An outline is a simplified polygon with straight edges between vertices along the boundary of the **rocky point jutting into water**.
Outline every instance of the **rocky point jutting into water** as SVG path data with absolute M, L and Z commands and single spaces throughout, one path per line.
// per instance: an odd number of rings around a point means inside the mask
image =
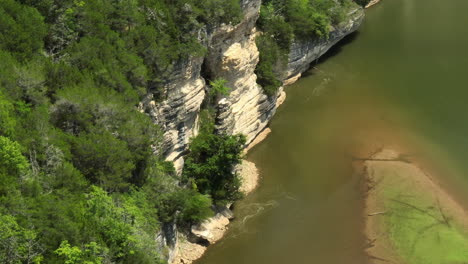
M 216 28 L 210 32 L 206 29 L 199 32 L 199 39 L 206 47 L 208 51 L 204 58 L 194 57 L 177 63 L 164 88 L 162 101 L 156 103 L 154 94 L 150 93 L 142 103 L 143 107 L 164 130 L 163 148 L 166 159 L 173 162 L 180 173 L 183 165 L 183 155 L 187 150 L 191 138 L 198 134 L 197 122 L 201 107 L 208 90 L 207 79 L 221 78 L 227 81 L 226 85 L 231 89 L 229 95 L 215 103 L 217 109 L 216 128 L 219 133 L 234 134 L 245 134 L 248 145 L 266 128 L 280 103 L 284 100 L 285 94 L 282 87 L 272 96 L 267 96 L 260 85 L 256 83 L 257 77 L 254 72 L 259 59 L 259 53 L 254 39 L 258 33 L 255 27 L 259 15 L 261 0 L 243 0 L 241 4 L 244 16 L 238 25 L 226 25 Z M 302 72 L 340 40 L 357 29 L 363 20 L 364 16 L 363 8 L 356 8 L 348 12 L 346 20 L 332 29 L 329 38 L 309 41 L 296 41 L 292 44 L 288 63 L 285 84 L 290 84 L 299 78 Z M 169 228 L 173 237 L 165 239 L 172 250 L 170 261 L 177 263 L 188 263 L 200 257 L 206 247 L 197 244 L 202 241 L 204 245 L 216 242 L 224 233 L 232 214 L 227 208 L 213 218 L 192 229 L 191 241 L 178 245 L 176 227 Z

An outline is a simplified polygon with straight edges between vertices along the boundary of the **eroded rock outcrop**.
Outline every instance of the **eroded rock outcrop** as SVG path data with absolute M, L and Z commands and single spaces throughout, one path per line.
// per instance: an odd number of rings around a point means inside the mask
M 198 133 L 197 121 L 202 104 L 209 88 L 205 80 L 221 78 L 227 81 L 226 85 L 232 89 L 228 95 L 214 103 L 217 109 L 216 128 L 218 133 L 231 134 L 244 134 L 247 138 L 247 143 L 256 144 L 261 140 L 255 138 L 263 131 L 267 134 L 265 129 L 279 106 L 285 99 L 285 92 L 281 87 L 275 96 L 266 96 L 257 82 L 257 77 L 254 72 L 259 59 L 259 54 L 255 41 L 257 34 L 255 27 L 262 0 L 244 0 L 241 2 L 244 14 L 243 20 L 238 25 L 225 25 L 215 29 L 211 32 L 202 32 L 201 38 L 208 51 L 204 58 L 191 58 L 177 64 L 163 88 L 165 95 L 157 100 L 152 92 L 142 101 L 141 109 L 148 113 L 162 128 L 164 133 L 163 147 L 166 160 L 174 161 L 179 173 L 183 165 L 183 156 L 186 152 L 190 139 Z M 176 239 L 166 242 L 169 252 L 169 261 L 173 263 L 190 263 L 202 256 L 208 245 L 216 242 L 223 236 L 233 215 L 229 209 L 219 210 L 214 217 L 192 228 L 187 236 L 173 232 L 170 237 Z M 348 14 L 349 19 L 333 29 L 328 39 L 310 41 L 296 42 L 291 46 L 287 74 L 289 82 L 297 80 L 302 72 L 306 71 L 312 62 L 321 56 L 331 47 L 344 37 L 358 28 L 364 17 L 362 9 L 358 8 Z M 246 193 L 251 192 L 257 184 L 258 172 L 253 163 L 245 162 L 236 168 L 245 183 L 242 190 Z
M 166 159 L 175 162 L 176 168 L 180 171 L 183 165 L 182 157 L 187 149 L 190 138 L 198 133 L 197 118 L 208 87 L 205 79 L 213 79 L 221 78 L 227 81 L 227 86 L 231 88 L 229 95 L 215 103 L 218 111 L 217 118 L 217 129 L 219 133 L 232 134 L 240 133 L 246 135 L 248 144 L 252 142 L 259 133 L 264 130 L 275 113 L 278 106 L 278 99 L 284 100 L 284 92 L 281 87 L 276 96 L 267 96 L 263 93 L 263 89 L 256 83 L 257 77 L 254 72 L 259 59 L 259 54 L 255 41 L 257 35 L 255 24 L 258 17 L 261 4 L 261 0 L 243 0 L 241 4 L 244 12 L 243 20 L 238 25 L 225 25 L 214 29 L 211 33 L 201 32 L 201 38 L 208 51 L 206 58 L 194 57 L 178 63 L 163 87 L 164 96 L 156 101 L 153 93 L 149 93 L 142 103 L 142 109 L 150 114 L 154 121 L 162 127 L 164 134 L 163 148 Z M 285 84 L 289 84 L 298 79 L 301 73 L 307 70 L 312 62 L 316 60 L 340 40 L 357 29 L 363 19 L 364 15 L 362 8 L 357 8 L 349 12 L 347 20 L 331 30 L 330 38 L 311 41 L 297 41 L 293 43 L 289 57 Z
M 269 98 L 263 94 L 263 90 L 256 82 L 255 68 L 258 62 L 258 50 L 255 43 L 255 24 L 258 17 L 261 4 L 261 0 L 243 0 L 241 3 L 244 15 L 242 21 L 236 25 L 225 25 L 215 29 L 211 33 L 202 32 L 201 38 L 209 51 L 205 58 L 191 58 L 183 62 L 178 63 L 163 88 L 165 97 L 156 101 L 153 93 L 149 93 L 142 103 L 141 109 L 148 112 L 155 122 L 160 125 L 164 132 L 163 148 L 166 159 L 175 162 L 176 169 L 180 170 L 183 165 L 182 156 L 187 149 L 190 138 L 196 135 L 198 131 L 196 123 L 202 102 L 205 98 L 205 92 L 208 88 L 202 72 L 210 79 L 222 78 L 228 81 L 227 85 L 232 89 L 230 95 L 218 102 L 218 133 L 234 134 L 239 133 L 246 135 L 249 143 L 265 127 L 275 112 L 276 97 Z
M 269 121 L 274 114 L 276 109 L 276 96 L 269 97 L 264 94 L 262 88 L 256 83 L 257 77 L 254 72 L 259 59 L 259 53 L 255 41 L 256 33 L 255 24 L 258 19 L 261 1 L 257 0 L 245 0 L 242 4 L 244 10 L 244 18 L 242 22 L 235 26 L 228 26 L 218 29 L 213 35 L 209 49 L 209 55 L 207 58 L 206 65 L 212 79 L 221 78 L 227 80 L 227 86 L 232 89 L 229 95 L 218 102 L 217 129 L 219 133 L 232 134 L 244 134 L 247 138 L 247 143 L 250 143 L 267 125 Z
M 166 159 L 174 162 L 176 169 L 180 170 L 183 165 L 183 161 L 182 156 L 188 147 L 189 140 L 198 133 L 197 120 L 201 105 L 205 97 L 206 82 L 201 75 L 201 67 L 203 62 L 203 58 L 191 58 L 178 63 L 163 88 L 165 94 L 163 100 L 156 101 L 153 93 L 149 93 L 143 101 L 141 106 L 164 131 L 162 147 Z

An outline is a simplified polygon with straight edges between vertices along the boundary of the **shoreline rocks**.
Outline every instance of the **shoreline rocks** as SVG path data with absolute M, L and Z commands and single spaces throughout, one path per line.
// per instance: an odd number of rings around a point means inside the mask
M 176 255 L 173 259 L 172 264 L 189 264 L 203 256 L 204 252 L 208 249 L 208 246 L 218 242 L 224 235 L 227 232 L 229 223 L 234 217 L 234 215 L 228 207 L 217 210 L 216 215 L 208 219 L 197 225 L 192 226 L 190 231 L 189 238 L 179 234 L 178 242 L 175 246 Z M 258 185 L 259 175 L 258 171 L 254 163 L 246 160 L 243 160 L 241 164 L 237 165 L 235 169 L 242 181 L 241 191 L 246 195 L 252 192 Z
M 259 176 L 260 176 L 257 168 L 255 164 L 255 163 L 245 160 L 243 160 L 242 163 L 237 165 L 235 169 L 241 179 L 242 183 L 240 190 L 244 195 L 248 195 L 250 193 L 258 186 Z

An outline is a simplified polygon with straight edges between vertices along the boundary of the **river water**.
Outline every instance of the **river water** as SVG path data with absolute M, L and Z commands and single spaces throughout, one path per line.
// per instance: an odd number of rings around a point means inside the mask
M 380 148 L 391 147 L 418 161 L 447 190 L 464 206 L 468 206 L 468 118 L 468 0 L 385 0 L 367 11 L 366 19 L 359 31 L 344 40 L 295 84 L 286 88 L 288 98 L 271 123 L 272 133 L 266 140 L 251 151 L 247 158 L 257 164 L 262 176 L 260 186 L 255 192 L 236 204 L 235 213 L 237 217 L 232 223 L 225 239 L 210 247 L 206 255 L 196 264 L 303 264 L 358 264 L 371 263 L 364 253 L 366 239 L 362 232 L 364 224 L 363 212 L 362 177 L 352 169 L 352 157 L 364 157 Z

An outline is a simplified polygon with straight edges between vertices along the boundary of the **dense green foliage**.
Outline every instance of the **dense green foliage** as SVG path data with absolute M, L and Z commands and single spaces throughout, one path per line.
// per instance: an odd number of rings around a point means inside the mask
M 212 96 L 227 96 L 229 93 L 231 89 L 230 88 L 226 86 L 227 81 L 224 79 L 217 79 L 213 81 L 210 81 L 210 85 L 211 89 L 210 88 L 209 95 Z
M 23 60 L 30 58 L 43 47 L 43 43 L 42 39 L 46 36 L 46 27 L 43 21 L 44 19 L 36 9 L 28 6 L 17 4 L 15 1 L 3 0 L 0 7 L 0 48 L 10 51 L 16 58 Z
M 260 59 L 255 72 L 258 77 L 258 82 L 263 88 L 267 95 L 274 95 L 281 85 L 291 44 L 294 39 L 299 40 L 304 40 L 316 38 L 328 38 L 329 33 L 332 26 L 342 22 L 345 17 L 346 12 L 353 3 L 349 0 L 342 0 L 338 1 L 332 0 L 265 0 L 262 4 L 259 20 L 257 24 L 263 34 L 257 38 L 257 43 L 260 53 Z
M 142 95 L 160 88 L 177 63 L 193 55 L 202 55 L 205 51 L 198 38 L 200 29 L 213 27 L 223 23 L 237 23 L 242 16 L 238 0 L 125 0 L 119 1 L 87 0 L 0 0 L 0 263 L 159 263 L 164 252 L 154 240 L 163 224 L 175 221 L 181 225 L 199 222 L 212 214 L 210 193 L 180 186 L 172 165 L 153 152 L 160 145 L 161 131 L 146 115 L 136 109 Z
M 281 86 L 285 68 L 287 64 L 289 49 L 285 49 L 280 46 L 276 41 L 273 36 L 266 34 L 260 36 L 256 39 L 256 43 L 258 48 L 260 52 L 259 58 L 259 62 L 256 67 L 255 72 L 257 76 L 257 81 L 262 87 L 265 93 L 269 96 L 275 95 L 279 87 Z
M 201 115 L 200 134 L 192 140 L 190 147 L 190 151 L 186 158 L 183 176 L 187 182 L 192 184 L 193 188 L 199 190 L 201 193 L 209 195 L 213 198 L 215 205 L 224 206 L 227 202 L 239 199 L 242 196 L 239 190 L 240 184 L 240 179 L 233 171 L 234 165 L 240 162 L 242 150 L 245 143 L 245 137 L 241 135 L 219 135 L 214 133 L 214 122 L 209 113 L 206 109 Z
M 36 244 L 37 235 L 34 231 L 23 228 L 18 224 L 13 216 L 0 214 L 0 258 L 3 263 L 20 263 L 24 262 L 29 263 L 38 263 L 43 259 L 39 252 L 37 242 Z
M 227 80 L 220 78 L 214 80 L 209 82 L 210 88 L 208 92 L 207 102 L 206 100 L 205 104 L 210 104 L 214 103 L 222 97 L 225 96 L 229 95 L 231 88 L 227 86 L 226 87 L 227 81 Z

